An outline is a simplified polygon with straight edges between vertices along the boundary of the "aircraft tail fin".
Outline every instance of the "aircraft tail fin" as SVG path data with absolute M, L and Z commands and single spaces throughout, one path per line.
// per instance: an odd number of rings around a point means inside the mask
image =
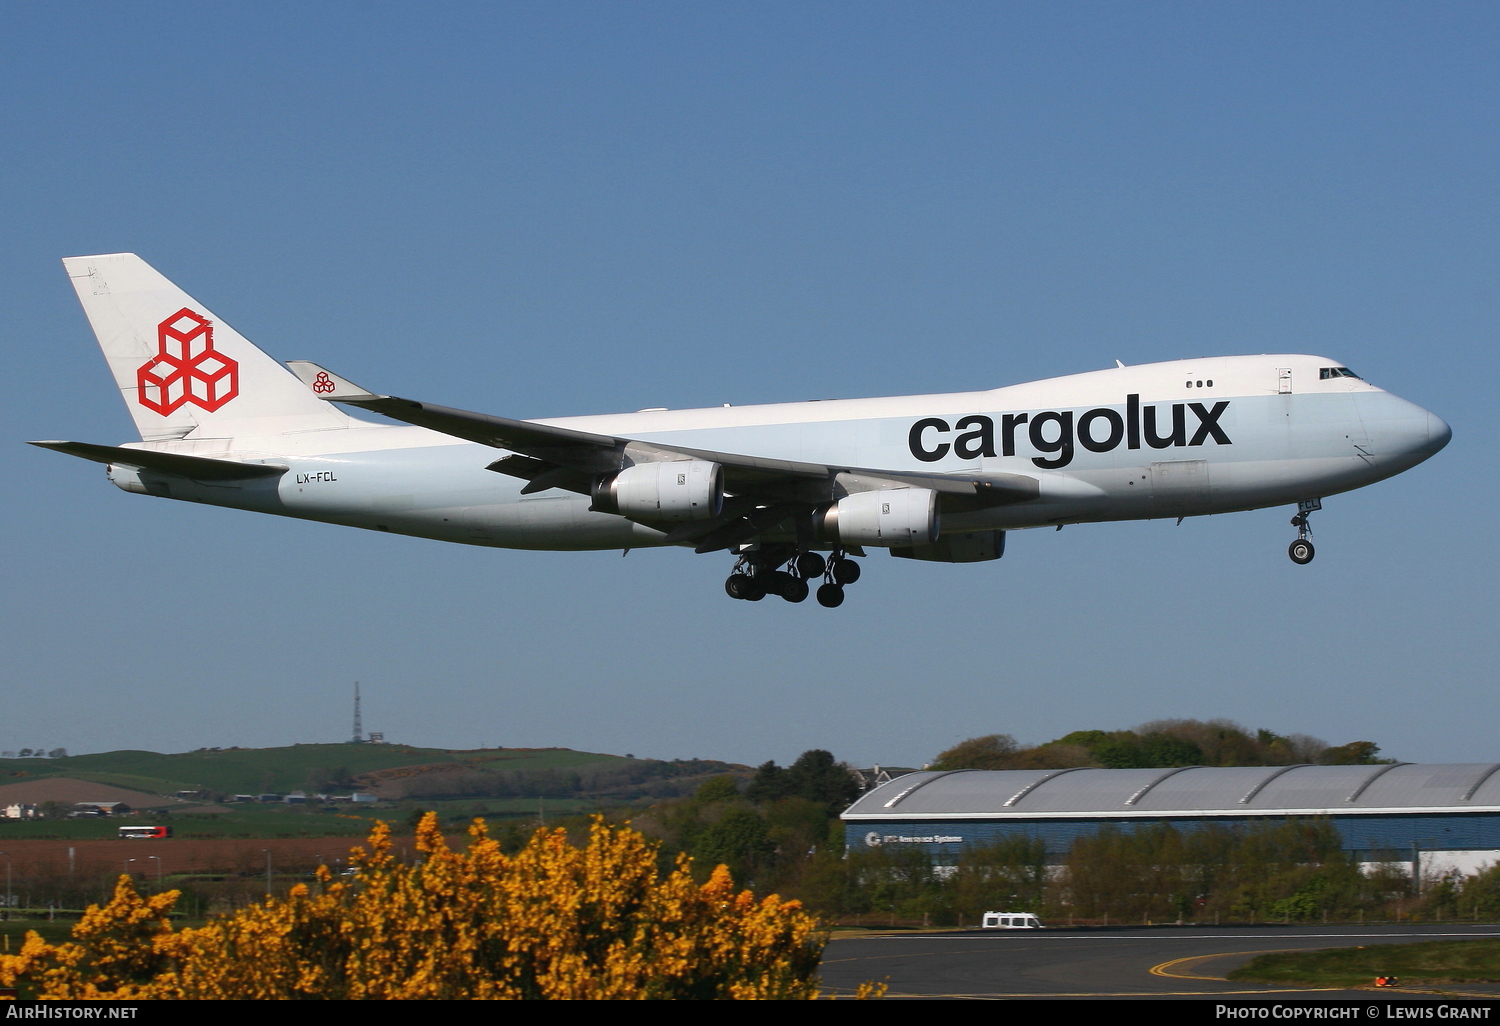
M 268 434 L 349 427 L 350 417 L 312 394 L 294 375 L 133 253 L 64 258 L 63 263 L 143 440 Z

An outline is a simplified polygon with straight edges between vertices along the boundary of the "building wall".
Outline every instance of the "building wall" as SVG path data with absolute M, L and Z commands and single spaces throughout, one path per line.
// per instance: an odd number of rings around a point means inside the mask
M 965 848 L 994 843 L 1017 835 L 1044 840 L 1050 861 L 1061 861 L 1077 837 L 1093 833 L 1106 824 L 1125 830 L 1168 823 L 1185 832 L 1209 825 L 1242 826 L 1278 821 L 1274 816 L 1212 817 L 1190 816 L 1164 816 L 1147 818 L 987 819 L 845 821 L 846 843 L 850 850 L 862 850 L 879 844 L 918 847 L 935 856 L 938 864 L 953 864 Z M 1414 843 L 1422 852 L 1473 852 L 1487 862 L 1496 860 L 1494 853 L 1500 850 L 1500 813 L 1390 814 L 1334 816 L 1328 817 L 1344 838 L 1344 848 L 1366 862 L 1410 860 Z

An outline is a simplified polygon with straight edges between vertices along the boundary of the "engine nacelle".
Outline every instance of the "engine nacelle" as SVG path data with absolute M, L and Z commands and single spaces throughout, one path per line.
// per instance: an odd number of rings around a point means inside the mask
M 121 465 L 111 464 L 106 467 L 107 478 L 117 487 L 125 491 L 138 494 L 149 494 L 140 477 L 140 472 L 135 468 Z
M 924 488 L 909 488 L 854 493 L 821 510 L 816 517 L 816 529 L 825 539 L 845 545 L 868 545 L 880 547 L 901 547 L 929 545 L 938 539 L 940 526 L 936 491 Z
M 119 488 L 128 492 L 169 498 L 173 497 L 170 480 L 162 475 L 120 464 L 109 464 L 106 468 L 108 479 Z
M 597 480 L 592 490 L 593 510 L 646 520 L 676 521 L 705 519 L 717 516 L 722 510 L 724 490 L 722 465 L 707 461 L 694 460 L 638 464 Z
M 891 547 L 890 554 L 895 557 L 950 563 L 967 563 L 999 559 L 1003 556 L 1005 547 L 1005 532 L 999 530 L 956 534 L 945 534 L 935 543 L 923 546 L 903 547 Z

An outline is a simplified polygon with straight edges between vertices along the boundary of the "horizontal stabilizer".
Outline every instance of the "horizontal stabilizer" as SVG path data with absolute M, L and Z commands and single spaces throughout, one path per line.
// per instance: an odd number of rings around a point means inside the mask
M 285 466 L 237 462 L 196 456 L 68 441 L 34 441 L 30 444 L 100 463 L 128 466 L 200 481 L 240 480 L 281 475 L 289 469 Z

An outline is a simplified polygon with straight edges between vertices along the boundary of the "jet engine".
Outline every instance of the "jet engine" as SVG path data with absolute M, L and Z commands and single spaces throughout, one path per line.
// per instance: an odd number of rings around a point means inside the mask
M 938 540 L 940 525 L 936 491 L 924 488 L 908 488 L 853 493 L 818 512 L 815 526 L 821 536 L 844 545 L 868 545 L 882 547 L 924 546 Z
M 139 469 L 122 465 L 111 464 L 106 467 L 107 478 L 117 487 L 125 491 L 138 494 L 150 494 L 141 479 Z
M 722 509 L 724 493 L 724 473 L 721 465 L 707 461 L 694 460 L 638 464 L 611 475 L 599 477 L 592 488 L 593 510 L 639 519 L 671 521 L 707 519 L 718 515 Z

